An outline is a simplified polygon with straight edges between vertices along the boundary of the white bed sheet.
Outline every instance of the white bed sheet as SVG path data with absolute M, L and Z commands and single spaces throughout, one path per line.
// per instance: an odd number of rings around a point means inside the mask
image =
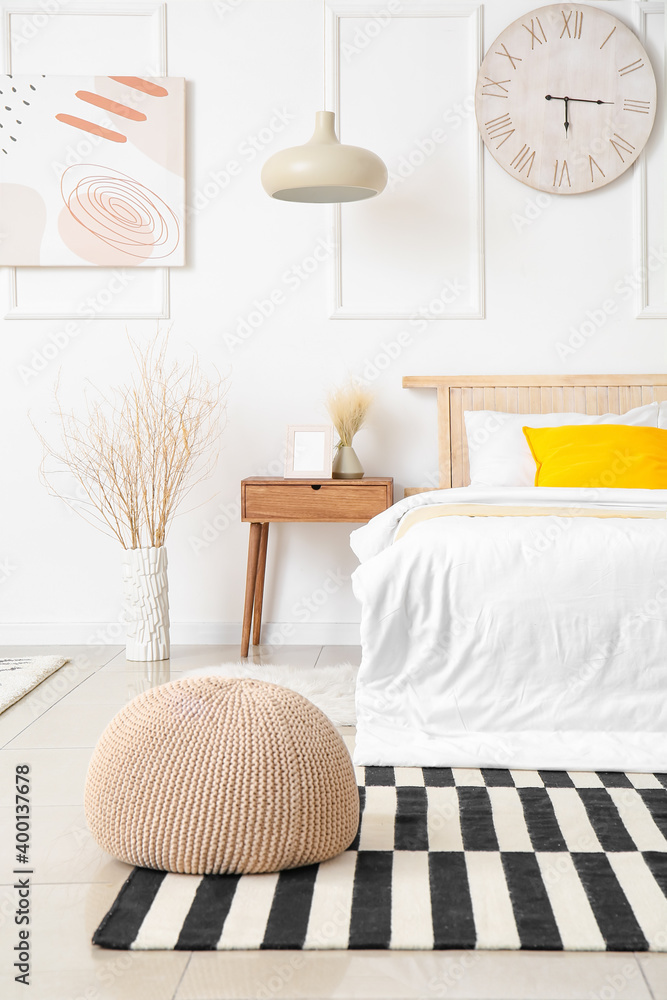
M 369 765 L 461 766 L 585 770 L 667 771 L 667 520 L 614 518 L 510 517 L 440 517 L 418 524 L 394 545 L 393 539 L 403 514 L 417 506 L 438 503 L 473 503 L 511 505 L 667 508 L 667 491 L 465 487 L 427 493 L 402 501 L 352 534 L 352 547 L 362 563 L 352 576 L 354 592 L 362 606 L 362 659 L 357 688 L 358 729 L 354 762 Z

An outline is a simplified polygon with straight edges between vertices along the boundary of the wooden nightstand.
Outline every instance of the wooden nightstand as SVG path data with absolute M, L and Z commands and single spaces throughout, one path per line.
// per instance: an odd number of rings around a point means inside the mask
M 365 478 L 357 480 L 311 479 L 288 479 L 273 477 L 246 478 L 241 483 L 241 521 L 250 522 L 250 531 L 242 634 L 241 657 L 247 657 L 249 648 L 251 627 L 253 644 L 259 644 L 260 636 L 269 522 L 342 522 L 363 523 L 393 505 L 393 478 Z

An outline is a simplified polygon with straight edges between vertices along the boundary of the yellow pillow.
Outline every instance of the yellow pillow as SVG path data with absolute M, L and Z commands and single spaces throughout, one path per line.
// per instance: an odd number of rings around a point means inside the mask
M 618 425 L 569 425 L 554 427 L 533 428 L 524 426 L 523 431 L 536 463 L 535 485 L 546 487 L 601 487 L 651 489 L 667 489 L 667 429 Z

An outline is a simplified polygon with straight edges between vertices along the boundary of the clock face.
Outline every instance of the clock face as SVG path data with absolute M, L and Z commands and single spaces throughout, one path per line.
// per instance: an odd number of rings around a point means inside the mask
M 594 190 L 613 181 L 634 163 L 647 141 L 655 119 L 657 90 L 654 74 L 645 50 L 634 33 L 615 17 L 596 7 L 555 4 L 535 9 L 510 24 L 489 48 L 480 69 L 475 96 L 478 127 L 488 151 L 509 174 L 530 187 L 555 194 L 575 194 Z

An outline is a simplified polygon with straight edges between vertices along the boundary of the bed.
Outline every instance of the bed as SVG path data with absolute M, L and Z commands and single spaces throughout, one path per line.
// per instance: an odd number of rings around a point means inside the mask
M 406 490 L 406 498 L 352 534 L 352 546 L 361 563 L 353 575 L 353 591 L 361 603 L 362 659 L 358 678 L 356 764 L 371 765 L 579 770 L 667 771 L 667 490 L 615 487 L 613 477 L 587 488 L 530 486 L 496 444 L 523 420 L 512 414 L 530 414 L 531 423 L 555 426 L 583 421 L 667 428 L 667 376 L 405 377 L 403 386 L 437 391 L 439 488 Z M 466 423 L 474 446 L 469 454 Z M 493 468 L 487 459 L 501 454 Z

